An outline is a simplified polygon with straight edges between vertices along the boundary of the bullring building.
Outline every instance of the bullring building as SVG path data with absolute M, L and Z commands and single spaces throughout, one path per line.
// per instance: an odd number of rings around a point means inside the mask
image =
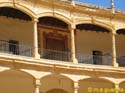
M 125 12 L 120 10 L 114 10 L 114 8 L 109 8 L 101 7 L 83 3 L 66 0 L 0 0 L 0 93 L 125 93 Z

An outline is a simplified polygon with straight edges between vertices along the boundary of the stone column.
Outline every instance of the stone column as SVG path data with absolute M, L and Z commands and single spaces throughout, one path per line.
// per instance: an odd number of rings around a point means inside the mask
M 37 28 L 37 24 L 38 20 L 37 18 L 34 18 L 33 23 L 33 55 L 35 58 L 40 59 L 40 56 L 38 52 L 38 35 L 37 30 L 38 32 Z
M 40 88 L 41 82 L 40 84 L 40 79 L 36 79 L 36 80 L 35 84 L 36 82 L 35 87 L 35 93 L 40 93 Z
M 78 89 L 79 87 L 78 82 L 74 82 L 74 93 L 78 93 Z
M 119 93 L 120 92 L 119 88 L 119 84 L 115 84 L 115 91 L 116 89 L 115 93 Z
M 75 37 L 74 33 L 75 29 L 75 25 L 72 25 L 69 27 L 70 33 L 71 38 L 70 36 L 71 42 L 71 61 L 74 63 L 78 63 L 77 59 L 76 58 L 75 45 Z
M 116 43 L 115 38 L 116 32 L 112 32 L 112 64 L 114 67 L 118 67 L 118 65 L 116 55 Z

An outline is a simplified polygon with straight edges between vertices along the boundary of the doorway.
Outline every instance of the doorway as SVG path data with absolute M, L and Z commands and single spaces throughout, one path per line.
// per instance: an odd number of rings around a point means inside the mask
M 44 51 L 43 52 L 44 58 L 48 59 L 57 60 L 65 61 L 69 60 L 69 51 L 67 49 L 68 45 L 67 47 L 67 36 L 64 36 L 60 34 L 55 33 L 57 34 L 53 33 L 46 33 L 44 37 L 45 41 L 44 39 Z
M 19 42 L 15 40 L 9 40 L 9 52 L 17 55 L 19 54 Z
M 93 64 L 102 65 L 102 58 L 103 60 L 102 55 L 103 55 L 102 51 L 93 51 Z

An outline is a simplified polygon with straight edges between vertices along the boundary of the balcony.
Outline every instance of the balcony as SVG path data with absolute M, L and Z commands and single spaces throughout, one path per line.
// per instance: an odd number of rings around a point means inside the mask
M 19 11 L 11 8 L 1 8 L 1 9 L 0 18 L 1 23 L 0 24 L 1 25 L 0 30 L 0 52 L 2 53 L 30 57 L 34 57 L 35 52 L 37 55 L 38 49 L 37 49 L 39 46 L 39 50 L 40 58 L 43 59 L 56 60 L 60 62 L 62 61 L 69 62 L 71 61 L 71 56 L 73 57 L 70 52 L 72 51 L 69 50 L 74 50 L 73 52 L 77 51 L 76 55 L 78 62 L 79 63 L 84 64 L 105 65 L 112 65 L 112 49 L 117 52 L 117 57 L 118 55 L 117 61 L 120 65 L 121 66 L 125 66 L 124 64 L 125 60 L 122 56 L 124 56 L 125 55 L 123 50 L 125 46 L 124 42 L 125 38 L 124 35 L 120 34 L 124 34 L 125 30 L 123 29 L 118 30 L 116 36 L 116 41 L 114 44 L 112 41 L 111 31 L 105 27 L 102 26 L 97 24 L 87 24 L 89 23 L 83 24 L 78 24 L 76 25 L 76 29 L 72 28 L 69 28 L 69 27 L 68 23 L 67 23 L 62 20 L 52 17 L 42 17 L 38 18 L 38 22 L 37 23 L 35 19 L 33 20 L 27 15 L 21 12 L 21 15 L 18 14 Z M 94 55 L 94 52 L 98 52 L 101 54 L 97 55 Z M 106 55 L 105 53 L 110 53 L 110 55 Z M 117 51 L 115 50 L 115 46 L 116 44 Z M 71 33 L 71 30 L 74 31 L 74 33 Z M 12 10 L 13 11 L 15 15 L 12 14 Z M 29 38 L 26 38 L 28 34 Z M 73 45 L 75 48 L 73 49 Z
M 30 46 L 23 45 L 19 44 L 15 44 L 8 42 L 10 41 L 0 40 L 0 53 L 2 53 L 14 55 L 20 56 L 33 57 L 33 48 Z M 86 64 L 101 65 L 106 65 L 111 66 L 112 64 L 112 56 L 108 54 L 105 54 L 101 56 L 93 55 L 87 55 L 83 53 L 78 53 L 76 54 L 77 56 L 78 63 L 82 64 Z M 61 51 L 49 49 L 39 49 L 40 57 L 41 59 L 45 59 L 54 60 L 61 62 L 61 61 L 66 62 L 70 62 L 71 58 L 71 54 L 70 51 Z M 120 57 L 118 58 L 117 59 L 118 64 L 119 62 L 119 66 L 123 67 L 125 66 L 124 61 L 125 63 L 125 59 L 124 57 Z
M 111 66 L 112 64 L 112 57 L 109 55 L 100 55 L 102 56 L 98 55 L 87 55 L 78 53 L 77 56 L 78 61 L 79 63 L 88 64 L 101 65 L 107 65 Z
M 40 56 L 41 54 L 40 58 L 47 59 L 55 60 L 64 61 L 68 61 L 69 63 L 70 59 L 70 52 L 68 51 L 60 51 L 49 49 L 41 49 Z
M 124 67 L 125 67 L 125 56 L 124 56 L 117 58 L 117 60 L 118 64 L 119 62 L 119 66 Z
M 0 40 L 0 52 L 3 53 L 15 55 L 25 56 L 29 57 L 33 57 L 33 48 L 29 46 L 19 44 L 15 44 L 11 42 L 3 40 Z M 68 51 L 60 51 L 49 49 L 40 49 L 40 56 L 41 54 L 40 58 L 53 60 L 66 61 L 70 61 L 70 52 Z
M 31 47 L 24 45 L 17 44 L 11 43 L 8 41 L 0 40 L 0 52 L 3 53 L 9 54 L 18 55 L 30 57 L 32 57 L 32 47 Z
M 15 55 L 17 55 L 31 57 L 33 56 L 33 48 L 29 46 L 17 44 L 10 43 L 9 41 L 0 40 L 0 52 L 3 53 Z M 110 60 L 112 60 L 111 56 L 107 55 L 103 56 L 105 55 L 101 56 L 93 56 L 91 55 L 87 56 L 84 54 L 79 54 L 78 52 L 78 56 L 77 58 L 79 63 L 88 64 L 103 65 L 111 65 L 112 61 Z M 69 51 L 60 51 L 49 49 L 39 49 L 41 50 L 40 53 L 40 58 L 45 59 L 56 60 L 70 62 L 70 60 L 71 56 Z M 123 60 L 124 62 L 124 59 L 118 59 L 118 60 L 121 64 Z

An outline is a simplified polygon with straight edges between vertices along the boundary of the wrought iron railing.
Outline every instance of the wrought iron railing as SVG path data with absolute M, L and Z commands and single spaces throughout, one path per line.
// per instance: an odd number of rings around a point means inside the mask
M 24 45 L 16 44 L 9 43 L 8 41 L 0 40 L 0 52 L 5 53 L 17 55 L 26 56 L 31 57 L 32 55 L 32 48 L 28 46 Z
M 70 52 L 68 51 L 61 51 L 49 49 L 41 49 L 40 53 L 41 57 L 41 58 L 55 60 L 66 61 L 70 61 Z
M 77 58 L 79 63 L 88 64 L 102 65 L 112 65 L 112 57 L 108 55 L 96 56 L 98 55 L 94 56 L 96 55 L 86 55 L 79 53 L 77 53 Z
M 117 58 L 117 63 L 118 61 L 119 66 L 124 67 L 125 67 L 125 56 Z
M 0 40 L 0 52 L 2 53 L 6 53 L 16 55 L 18 55 L 32 57 L 33 55 L 33 48 L 29 46 L 17 44 L 13 44 L 8 42 L 9 41 Z M 76 56 L 77 54 L 77 59 L 79 63 L 88 64 L 103 65 L 112 65 L 112 59 L 111 55 L 105 55 L 99 56 L 95 55 L 97 56 L 93 55 L 86 55 L 82 53 L 77 53 Z M 40 57 L 44 59 L 56 60 L 63 61 L 70 61 L 71 57 L 71 53 L 68 51 L 61 51 L 49 49 L 39 49 Z M 125 57 L 119 57 L 118 59 L 117 57 L 117 61 L 119 65 L 120 66 L 125 67 Z

